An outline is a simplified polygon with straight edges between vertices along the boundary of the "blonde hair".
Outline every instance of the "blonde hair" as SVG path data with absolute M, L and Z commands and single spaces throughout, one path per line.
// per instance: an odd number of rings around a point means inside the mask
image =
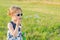
M 15 13 L 14 12 L 18 11 L 16 10 L 21 10 L 22 12 L 22 9 L 20 7 L 16 6 L 11 6 L 8 11 L 8 15 L 11 16 L 13 16 L 11 15 Z

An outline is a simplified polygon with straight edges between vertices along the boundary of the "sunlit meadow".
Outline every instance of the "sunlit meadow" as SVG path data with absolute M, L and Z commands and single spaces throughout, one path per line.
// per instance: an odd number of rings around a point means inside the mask
M 7 32 L 8 28 L 7 29 L 7 24 L 11 19 L 8 15 L 7 17 L 7 12 L 9 7 L 13 5 L 16 5 L 22 8 L 23 12 L 22 23 L 22 32 L 23 32 L 27 35 L 25 35 L 27 40 L 60 40 L 60 0 L 0 0 L 0 40 L 6 40 L 7 36 Z

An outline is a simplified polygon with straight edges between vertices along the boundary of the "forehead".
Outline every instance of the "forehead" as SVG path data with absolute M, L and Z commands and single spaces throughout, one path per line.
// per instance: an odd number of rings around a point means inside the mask
M 22 13 L 21 10 L 16 10 L 15 13 Z

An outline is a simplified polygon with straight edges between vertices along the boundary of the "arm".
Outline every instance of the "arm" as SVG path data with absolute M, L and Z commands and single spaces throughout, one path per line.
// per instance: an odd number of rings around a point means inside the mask
M 11 23 L 8 23 L 8 28 L 10 32 L 13 36 L 14 37 L 16 37 L 18 33 L 18 27 L 17 24 L 15 30 L 14 31 L 13 27 Z

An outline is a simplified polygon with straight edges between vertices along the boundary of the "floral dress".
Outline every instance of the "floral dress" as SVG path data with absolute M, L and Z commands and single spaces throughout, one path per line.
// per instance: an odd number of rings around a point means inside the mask
M 22 34 L 20 29 L 22 28 L 19 28 L 22 26 L 20 24 L 20 27 L 19 27 L 17 37 L 13 37 L 13 34 L 12 36 L 9 30 L 8 29 L 7 36 L 7 40 L 24 40 L 22 38 Z M 13 21 L 9 22 L 12 24 L 14 29 L 15 29 L 16 25 Z

